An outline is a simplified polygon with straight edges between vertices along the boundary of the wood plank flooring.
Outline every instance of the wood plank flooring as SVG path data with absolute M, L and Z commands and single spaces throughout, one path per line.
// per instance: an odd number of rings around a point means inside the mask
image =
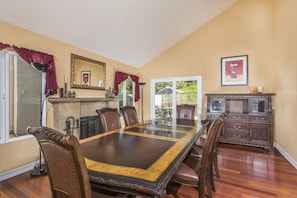
M 214 198 L 293 198 L 297 198 L 297 170 L 293 167 L 276 151 L 272 151 L 270 152 L 260 148 L 256 148 L 223 144 L 219 144 L 218 159 L 221 178 L 216 180 L 216 192 L 211 193 Z M 51 195 L 48 178 L 47 176 L 35 177 L 30 177 L 29 173 L 25 173 L 13 178 L 0 182 L 0 198 L 46 198 L 51 197 Z M 197 198 L 198 196 L 196 189 L 185 186 L 180 186 L 176 184 L 169 184 L 168 193 L 164 198 L 173 198 L 177 197 L 184 198 Z

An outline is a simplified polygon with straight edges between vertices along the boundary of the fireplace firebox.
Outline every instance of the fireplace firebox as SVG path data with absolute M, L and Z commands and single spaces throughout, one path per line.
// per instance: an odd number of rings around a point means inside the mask
M 102 133 L 102 128 L 100 124 L 100 122 L 98 116 L 85 116 L 80 118 L 80 139 L 83 139 L 92 136 Z

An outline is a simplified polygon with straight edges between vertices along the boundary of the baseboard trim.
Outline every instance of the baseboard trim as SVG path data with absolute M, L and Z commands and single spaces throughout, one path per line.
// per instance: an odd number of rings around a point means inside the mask
M 14 169 L 4 172 L 0 173 L 0 182 L 2 181 L 10 178 L 21 174 L 26 172 L 32 170 L 37 163 L 39 164 L 39 160 L 38 162 L 33 162 L 20 167 L 18 167 Z M 43 159 L 42 162 L 43 164 Z
M 285 157 L 285 159 L 287 159 L 290 164 L 296 169 L 297 169 L 297 162 L 286 152 L 284 152 L 286 151 L 281 148 L 283 147 L 281 147 L 277 144 L 275 144 L 275 148 L 280 152 L 283 157 Z

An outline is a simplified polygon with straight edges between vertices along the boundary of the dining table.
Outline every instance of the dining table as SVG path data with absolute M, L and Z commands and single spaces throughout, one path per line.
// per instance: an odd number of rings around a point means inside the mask
M 132 195 L 139 195 L 145 197 L 161 197 L 166 194 L 166 188 L 170 180 L 183 161 L 190 152 L 192 146 L 198 139 L 206 126 L 195 120 L 173 119 L 156 119 L 108 132 L 103 133 L 80 140 L 81 149 L 84 156 L 92 188 L 97 188 L 119 192 Z

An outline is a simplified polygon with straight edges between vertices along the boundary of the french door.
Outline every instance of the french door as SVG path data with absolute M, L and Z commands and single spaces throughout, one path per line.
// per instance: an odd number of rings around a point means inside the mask
M 151 79 L 151 119 L 160 118 L 176 118 L 176 106 L 180 104 L 190 104 L 196 106 L 195 111 L 195 119 L 201 119 L 202 111 L 202 83 L 201 76 L 194 76 L 190 77 L 165 78 L 155 79 Z

